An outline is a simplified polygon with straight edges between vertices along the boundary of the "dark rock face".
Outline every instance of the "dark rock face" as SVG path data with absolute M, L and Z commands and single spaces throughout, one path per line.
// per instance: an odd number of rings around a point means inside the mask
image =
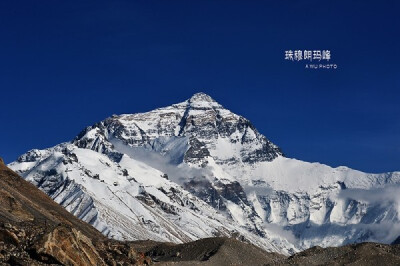
M 189 148 L 186 152 L 184 157 L 184 161 L 187 163 L 200 163 L 203 168 L 207 163 L 206 158 L 211 155 L 210 154 L 210 153 L 206 147 L 205 143 L 200 141 L 196 138 L 192 137 L 189 142 L 190 147 Z
M 218 210 L 224 212 L 228 209 L 227 208 L 222 197 L 220 193 L 207 179 L 203 178 L 197 178 L 189 181 L 184 184 L 184 188 L 188 191 L 200 198 L 213 207 Z
M 39 150 L 34 149 L 29 151 L 28 152 L 21 156 L 17 159 L 20 162 L 33 162 L 37 160 L 37 159 L 41 157 Z
M 0 161 L 0 265 L 43 265 L 47 264 L 60 265 L 139 265 L 151 263 L 150 259 L 145 257 L 143 253 L 139 253 L 127 243 L 120 242 L 106 239 L 101 233 L 88 224 L 78 219 L 52 200 L 44 193 L 9 169 Z M 57 181 L 57 172 L 46 173 L 55 177 Z
M 175 207 L 172 205 L 164 202 L 155 197 L 151 194 L 148 193 L 144 190 L 142 190 L 137 198 L 138 199 L 142 201 L 149 206 L 153 207 L 157 205 L 158 206 L 165 212 L 169 214 L 177 214 L 176 211 L 177 211 Z M 167 192 L 163 191 L 161 191 L 165 193 Z
M 116 132 L 116 136 L 121 133 L 124 129 L 122 125 L 119 121 L 112 118 L 109 118 L 101 122 L 95 124 L 86 128 L 77 135 L 72 141 L 77 147 L 89 149 L 108 155 L 109 158 L 116 162 L 120 161 L 123 155 L 119 153 L 114 150 L 114 146 L 109 141 L 110 132 Z
M 201 93 L 194 95 L 189 101 L 187 109 L 181 123 L 181 128 L 180 135 L 190 136 L 194 136 L 206 142 L 210 142 L 221 137 L 224 138 L 230 138 L 232 143 L 238 142 L 249 145 L 260 143 L 262 148 L 254 150 L 244 150 L 241 154 L 243 162 L 250 163 L 265 161 L 271 161 L 282 154 L 281 150 L 273 144 L 257 131 L 250 121 L 240 116 L 237 116 L 231 113 L 227 114 L 226 110 L 209 96 Z M 242 138 L 233 137 L 237 131 Z M 194 114 L 190 113 L 195 110 Z
M 247 198 L 246 194 L 243 189 L 239 182 L 235 181 L 235 182 L 224 184 L 220 182 L 216 183 L 216 187 L 222 197 L 235 203 L 235 204 L 239 204 L 242 202 L 247 205 L 249 204 Z
M 275 146 L 268 140 L 263 136 L 258 140 L 262 143 L 262 148 L 260 149 L 255 150 L 249 153 L 242 153 L 242 161 L 248 163 L 252 164 L 258 162 L 268 161 L 272 161 L 274 159 L 279 155 L 283 155 L 283 154 L 279 148 Z

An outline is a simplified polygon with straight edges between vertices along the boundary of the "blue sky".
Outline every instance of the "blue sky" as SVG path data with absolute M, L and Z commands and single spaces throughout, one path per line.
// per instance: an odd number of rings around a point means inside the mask
M 400 170 L 400 65 L 400 22 L 398 1 L 160 1 L 0 1 L 0 8 L 0 117 L 2 124 L 0 135 L 0 154 L 8 163 L 29 149 L 49 147 L 71 139 L 85 127 L 114 114 L 141 112 L 183 101 L 198 91 L 206 92 L 227 108 L 251 120 L 258 130 L 283 149 L 287 156 L 309 161 L 317 161 L 333 166 L 345 165 L 362 171 L 377 172 Z M 290 49 L 311 50 L 330 50 L 332 55 L 331 63 L 339 65 L 335 70 L 305 70 L 305 62 L 291 62 L 283 59 L 285 51 Z

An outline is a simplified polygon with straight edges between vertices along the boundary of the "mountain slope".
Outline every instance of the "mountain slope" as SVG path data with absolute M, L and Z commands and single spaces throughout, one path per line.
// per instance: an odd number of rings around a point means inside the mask
M 76 216 L 92 224 L 107 236 L 119 239 L 151 239 L 159 241 L 185 242 L 211 236 L 234 236 L 251 242 L 267 250 L 289 254 L 315 245 L 334 246 L 369 240 L 390 243 L 400 234 L 399 211 L 400 173 L 367 174 L 344 167 L 333 168 L 317 163 L 309 163 L 285 157 L 280 149 L 257 131 L 250 121 L 226 109 L 207 95 L 200 93 L 181 103 L 140 114 L 115 115 L 85 129 L 69 143 L 65 143 L 45 150 L 31 150 L 9 166 L 41 189 Z
M 141 264 L 145 263 L 145 257 L 137 252 L 127 244 L 115 242 L 108 240 L 98 231 L 88 224 L 78 219 L 52 200 L 47 195 L 6 167 L 0 158 L 0 264 L 23 265 L 61 264 L 66 265 L 106 265 L 119 260 L 132 264 Z M 116 258 L 111 253 L 116 250 L 129 251 L 131 255 L 126 255 Z

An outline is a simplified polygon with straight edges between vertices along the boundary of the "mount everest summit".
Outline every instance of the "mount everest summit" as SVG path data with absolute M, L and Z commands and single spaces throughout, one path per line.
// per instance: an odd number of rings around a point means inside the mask
M 43 191 L 77 217 L 91 224 L 105 235 L 115 239 L 128 240 L 147 239 L 180 243 L 213 236 L 230 236 L 252 243 L 269 251 L 290 254 L 317 245 L 326 247 L 366 241 L 390 243 L 400 235 L 400 172 L 369 174 L 343 167 L 334 168 L 318 163 L 310 163 L 286 157 L 279 148 L 256 130 L 249 120 L 226 109 L 206 94 L 198 93 L 186 101 L 145 113 L 116 115 L 86 128 L 71 141 L 43 150 L 32 150 L 22 155 L 8 166 Z

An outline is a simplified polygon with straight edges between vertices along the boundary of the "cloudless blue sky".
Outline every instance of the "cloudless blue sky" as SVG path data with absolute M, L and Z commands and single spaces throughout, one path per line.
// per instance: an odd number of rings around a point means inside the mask
M 283 149 L 287 156 L 309 161 L 317 161 L 333 166 L 345 165 L 362 171 L 377 172 L 400 170 L 400 6 L 399 1 L 342 0 L 338 1 L 285 0 L 269 1 L 193 1 L 27 1 L 5 0 L 0 2 L 0 155 L 8 163 L 31 148 L 46 148 L 72 139 L 85 127 L 114 114 L 142 112 L 183 101 L 199 90 L 207 93 L 227 108 L 251 120 L 258 130 Z M 305 70 L 305 63 L 284 61 L 284 52 L 289 49 L 314 50 L 331 50 L 332 62 L 339 66 L 336 70 Z

